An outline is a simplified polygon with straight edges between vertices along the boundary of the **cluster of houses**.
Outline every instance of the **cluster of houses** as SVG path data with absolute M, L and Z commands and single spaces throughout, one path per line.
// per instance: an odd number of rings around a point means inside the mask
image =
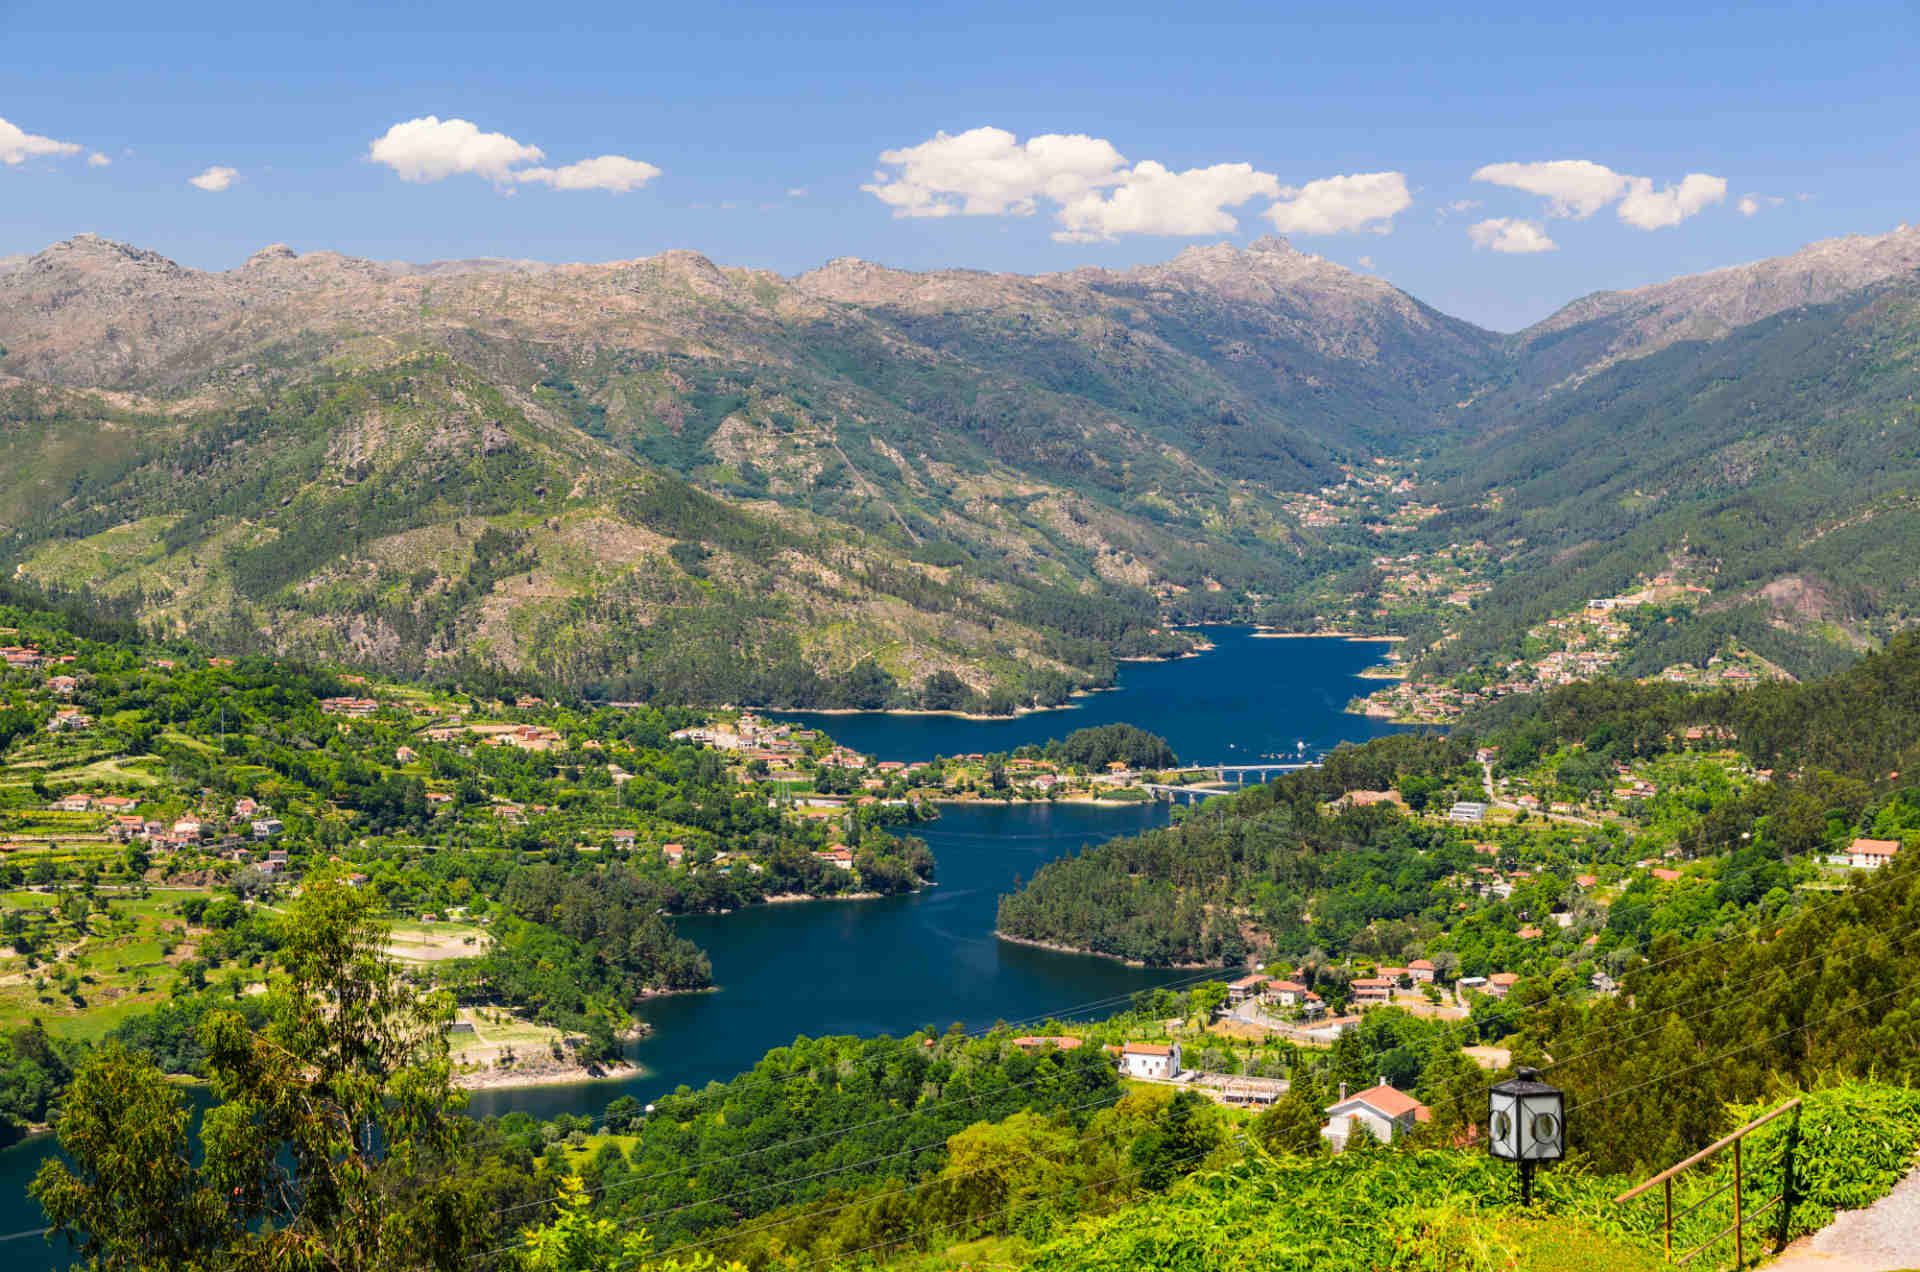
M 1417 1100 L 1389 1084 L 1384 1077 L 1374 1087 L 1350 1095 L 1342 1083 L 1339 1098 L 1324 1110 L 1328 1118 L 1320 1133 L 1335 1153 L 1343 1151 L 1357 1134 L 1367 1134 L 1386 1144 L 1431 1119 L 1430 1109 Z M 1286 1082 L 1269 1079 L 1219 1079 L 1221 1075 L 1196 1074 L 1184 1069 L 1181 1045 L 1176 1041 L 1157 1043 L 1131 1042 L 1106 1048 L 1123 1077 L 1141 1081 L 1189 1083 L 1230 1104 L 1269 1104 L 1287 1089 Z M 1074 1036 L 1028 1036 L 1012 1039 L 1013 1045 L 1029 1052 L 1077 1050 L 1085 1043 Z
M 176 851 L 188 848 L 208 848 L 229 852 L 248 842 L 257 843 L 276 839 L 286 828 L 270 807 L 243 796 L 234 803 L 230 814 L 186 814 L 169 822 L 140 815 L 140 800 L 127 796 L 79 792 L 62 795 L 48 804 L 49 810 L 73 813 L 107 813 L 106 834 L 117 843 L 141 843 L 156 851 Z
M 35 646 L 8 645 L 0 648 L 0 664 L 9 669 L 22 670 L 31 670 L 51 665 L 68 665 L 76 661 L 73 654 L 47 655 Z
M 1758 684 L 1767 676 L 1745 662 L 1714 655 L 1703 668 L 1688 664 L 1677 664 L 1662 670 L 1659 678 L 1667 682 L 1704 687 L 1748 688 Z
M 1456 549 L 1445 549 L 1431 554 L 1412 552 L 1399 555 L 1376 555 L 1372 565 L 1382 573 L 1381 594 L 1387 602 L 1434 597 L 1460 608 L 1470 608 L 1476 598 L 1491 589 L 1489 583 L 1472 579 Z M 1424 509 L 1407 509 L 1421 519 L 1433 514 Z M 1475 551 L 1484 545 L 1468 545 Z
M 1225 1011 L 1251 1004 L 1278 1010 L 1315 1028 L 1329 1028 L 1333 1038 L 1356 1021 L 1358 1017 L 1326 1018 L 1328 1008 L 1322 997 L 1299 979 L 1254 972 L 1229 982 Z M 1349 1004 L 1356 1010 L 1391 1004 L 1401 995 L 1416 994 L 1425 997 L 1421 987 L 1437 983 L 1437 969 L 1431 959 L 1419 958 L 1404 966 L 1379 966 L 1369 975 L 1348 981 Z M 1463 976 L 1456 983 L 1460 990 L 1477 992 L 1503 999 L 1519 980 L 1518 974 L 1502 971 L 1485 977 Z M 1541 937 L 1541 928 L 1521 928 L 1521 939 Z
M 786 723 L 767 720 L 750 711 L 743 712 L 732 723 L 716 722 L 677 730 L 671 736 L 673 740 L 687 742 L 737 754 L 745 761 L 759 759 L 770 763 L 795 763 L 807 753 L 809 744 L 819 737 L 818 732 Z
M 726 752 L 742 766 L 746 779 L 782 786 L 811 785 L 815 768 L 860 774 L 853 796 L 806 793 L 790 798 L 794 807 L 821 812 L 885 802 L 888 791 L 898 795 L 902 787 L 929 786 L 934 782 L 932 761 L 878 761 L 849 747 L 833 745 L 815 758 L 814 753 L 825 739 L 819 731 L 765 719 L 745 711 L 739 717 L 676 730 L 672 738 Z M 1005 791 L 1026 798 L 1051 798 L 1071 791 L 1089 793 L 1096 789 L 1133 786 L 1139 778 L 1125 763 L 1114 762 L 1102 773 L 1069 777 L 1055 762 L 1037 757 L 1013 756 L 1000 762 Z M 946 757 L 942 789 L 961 799 L 984 779 L 991 757 L 977 752 Z

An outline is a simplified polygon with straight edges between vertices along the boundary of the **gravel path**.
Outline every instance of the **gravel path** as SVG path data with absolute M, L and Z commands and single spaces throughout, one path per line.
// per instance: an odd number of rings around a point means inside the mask
M 1769 1272 L 1899 1272 L 1920 1268 L 1920 1170 L 1916 1170 L 1882 1199 L 1866 1209 L 1841 1214 L 1835 1222 L 1787 1252 L 1769 1267 Z

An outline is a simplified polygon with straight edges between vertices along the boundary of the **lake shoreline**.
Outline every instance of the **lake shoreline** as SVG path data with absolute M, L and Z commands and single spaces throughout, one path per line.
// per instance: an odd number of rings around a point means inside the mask
M 822 896 L 806 893 L 787 893 L 769 894 L 761 898 L 761 904 L 774 905 L 786 905 L 813 902 L 849 902 L 879 900 L 891 895 L 911 895 L 933 885 L 924 882 L 921 886 L 906 893 L 890 894 L 874 891 L 864 891 L 852 893 L 842 893 Z M 721 913 L 737 913 L 740 911 L 722 911 Z
M 1261 629 L 1250 632 L 1251 639 L 1337 639 L 1353 643 L 1402 643 L 1408 638 L 1401 635 L 1373 635 L 1341 631 L 1323 632 L 1291 632 Z
M 995 927 L 993 934 L 1000 941 L 1057 953 L 1091 957 L 1117 962 L 1127 967 L 1145 970 L 1159 970 L 1164 969 L 1189 971 L 1228 970 L 1215 964 L 1186 962 L 1161 965 L 1151 965 L 1143 961 L 1101 951 L 1064 944 L 1014 936 Z
M 1083 795 L 1069 795 L 1056 798 L 1038 798 L 998 800 L 994 799 L 976 799 L 942 796 L 926 797 L 923 802 L 946 807 L 998 808 L 1041 808 L 1066 805 L 1089 808 L 1135 810 L 1157 803 L 1154 799 L 1120 800 L 1102 800 Z M 1222 794 L 1231 788 L 1222 788 Z
M 454 1073 L 453 1084 L 462 1091 L 473 1092 L 545 1087 L 566 1087 L 627 1080 L 643 1076 L 644 1072 L 638 1064 L 624 1062 L 590 1067 L 576 1064 L 558 1064 L 539 1069 L 477 1070 Z

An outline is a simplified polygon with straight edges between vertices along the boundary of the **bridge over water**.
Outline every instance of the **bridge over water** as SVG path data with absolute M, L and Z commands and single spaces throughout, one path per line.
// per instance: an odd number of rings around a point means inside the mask
M 1193 764 L 1179 766 L 1182 773 L 1202 772 L 1213 774 L 1213 785 L 1141 783 L 1141 787 L 1159 798 L 1173 801 L 1184 797 L 1190 805 L 1207 796 L 1225 793 L 1224 787 L 1231 774 L 1235 790 L 1243 787 L 1248 774 L 1254 774 L 1258 780 L 1265 780 L 1271 775 L 1319 767 L 1317 761 L 1246 764 Z

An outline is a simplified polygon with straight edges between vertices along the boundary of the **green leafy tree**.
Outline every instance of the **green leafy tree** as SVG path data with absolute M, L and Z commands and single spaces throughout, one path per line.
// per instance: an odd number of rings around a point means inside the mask
M 111 1043 L 76 1075 L 57 1128 L 72 1163 L 48 1161 L 31 1187 L 55 1227 L 77 1241 L 84 1256 L 101 1267 L 240 1267 L 371 1270 L 453 1265 L 478 1238 L 485 1218 L 455 1173 L 434 1170 L 437 1159 L 457 1148 L 462 1098 L 453 1088 L 442 1028 L 450 1013 L 445 1000 L 413 990 L 384 951 L 388 932 L 376 898 L 333 877 L 312 879 L 284 920 L 277 978 L 265 1026 L 255 1031 L 238 1010 L 211 1010 L 199 1025 L 215 1100 L 199 1127 L 200 1164 L 189 1150 L 189 1112 L 152 1062 Z

